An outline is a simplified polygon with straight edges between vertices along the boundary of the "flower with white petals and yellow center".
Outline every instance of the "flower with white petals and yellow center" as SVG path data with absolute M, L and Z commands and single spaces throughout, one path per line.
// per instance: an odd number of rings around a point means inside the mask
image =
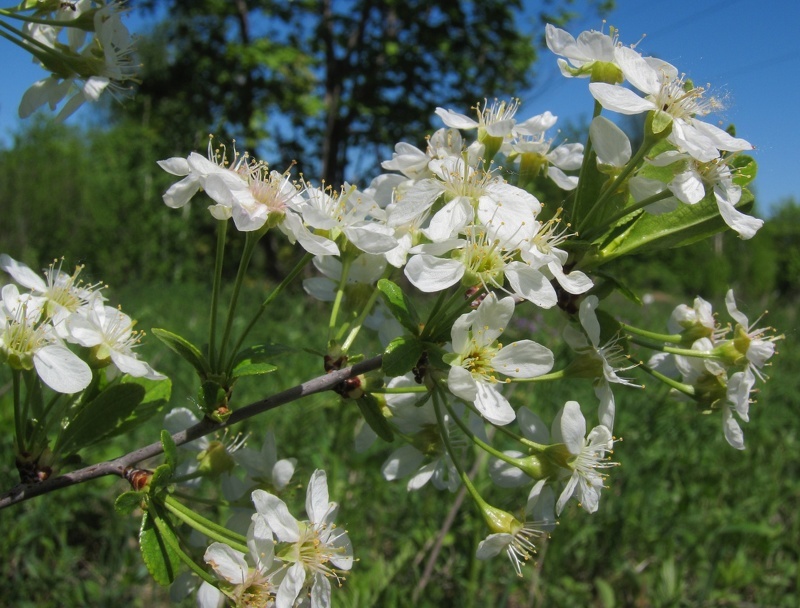
M 553 354 L 546 348 L 530 340 L 521 340 L 504 346 L 497 341 L 511 318 L 514 308 L 513 298 L 508 297 L 498 300 L 494 293 L 486 296 L 477 309 L 458 318 L 452 328 L 452 353 L 446 358 L 451 367 L 448 376 L 448 388 L 456 396 L 473 404 L 482 416 L 492 424 L 505 425 L 515 420 L 515 412 L 497 386 L 510 380 L 497 377 L 532 378 L 550 372 L 553 364 Z

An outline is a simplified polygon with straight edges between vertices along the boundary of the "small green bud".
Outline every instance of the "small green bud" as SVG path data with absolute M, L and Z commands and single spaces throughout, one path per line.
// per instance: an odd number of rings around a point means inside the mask
M 523 524 L 512 515 L 507 512 L 487 504 L 482 504 L 481 509 L 484 519 L 492 533 L 504 533 L 513 535 L 523 528 Z

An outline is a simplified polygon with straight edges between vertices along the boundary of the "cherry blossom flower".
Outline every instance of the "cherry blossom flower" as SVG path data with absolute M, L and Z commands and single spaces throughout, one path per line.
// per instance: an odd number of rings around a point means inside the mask
M 92 372 L 88 365 L 65 346 L 50 323 L 42 320 L 42 314 L 46 299 L 28 294 L 20 294 L 15 284 L 9 284 L 2 287 L 0 306 L 0 360 L 9 364 L 12 369 L 25 370 L 35 369 L 42 382 L 58 393 L 71 394 L 79 392 L 88 386 L 92 379 Z
M 224 582 L 220 589 L 237 606 L 272 606 L 276 596 L 276 586 L 271 580 L 277 569 L 274 565 L 275 560 L 273 534 L 265 518 L 259 514 L 254 514 L 247 535 L 248 556 L 223 543 L 217 542 L 212 543 L 205 552 L 204 559 L 212 568 L 217 576 Z M 198 603 L 202 608 L 219 606 L 219 597 L 210 590 L 205 590 L 203 596 L 198 598 Z M 249 556 L 252 567 L 247 560 Z
M 92 362 L 101 367 L 112 363 L 122 372 L 134 377 L 141 377 L 153 380 L 161 380 L 167 377 L 152 369 L 149 364 L 139 359 L 133 351 L 140 341 L 141 333 L 133 330 L 135 322 L 127 315 L 116 308 L 104 305 L 102 301 L 97 299 L 81 308 L 67 319 L 67 328 L 71 341 L 91 349 Z
M 614 54 L 628 81 L 646 95 L 642 97 L 629 89 L 602 82 L 594 82 L 589 85 L 590 91 L 597 101 L 606 109 L 629 115 L 652 111 L 666 113 L 672 119 L 672 129 L 667 139 L 680 150 L 688 153 L 694 158 L 702 162 L 708 162 L 718 157 L 721 151 L 739 151 L 752 149 L 752 144 L 742 139 L 733 137 L 720 128 L 697 119 L 721 107 L 720 102 L 713 98 L 705 98 L 706 88 L 692 86 L 683 76 L 679 76 L 677 69 L 666 62 L 643 57 L 633 49 L 621 47 Z
M 326 474 L 321 470 L 316 470 L 310 480 L 306 497 L 306 510 L 309 520 L 299 521 L 291 515 L 285 503 L 275 496 L 262 490 L 253 491 L 252 498 L 258 514 L 264 518 L 280 543 L 287 543 L 279 547 L 277 557 L 283 562 L 291 564 L 285 571 L 276 595 L 276 607 L 287 608 L 292 606 L 305 588 L 310 587 L 312 608 L 330 605 L 331 586 L 328 577 L 338 578 L 337 571 L 349 570 L 353 564 L 352 548 L 347 532 L 336 527 L 334 521 L 338 508 L 337 504 L 329 501 Z
M 553 368 L 553 354 L 548 349 L 530 340 L 521 340 L 504 346 L 497 341 L 511 318 L 514 308 L 513 297 L 499 299 L 491 292 L 483 300 L 477 309 L 459 317 L 452 327 L 452 354 L 447 357 L 450 367 L 448 378 L 448 388 L 456 396 L 474 405 L 483 417 L 493 424 L 506 425 L 516 418 L 514 410 L 498 388 L 503 381 L 498 379 L 497 374 L 517 378 L 531 378 L 545 374 Z

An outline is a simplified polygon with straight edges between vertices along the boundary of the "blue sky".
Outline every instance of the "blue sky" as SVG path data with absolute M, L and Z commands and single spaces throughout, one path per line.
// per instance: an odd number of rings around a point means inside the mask
M 620 30 L 620 40 L 627 45 L 638 41 L 646 34 L 637 47 L 643 53 L 669 61 L 699 85 L 709 83 L 713 93 L 726 99 L 727 110 L 713 118 L 725 125 L 731 122 L 737 126 L 737 135 L 756 145 L 753 155 L 759 163 L 759 173 L 755 185 L 758 207 L 762 214 L 781 200 L 792 196 L 800 202 L 800 154 L 794 146 L 800 144 L 800 37 L 797 33 L 800 23 L 800 3 L 796 0 L 705 0 L 617 0 L 617 7 L 606 20 Z M 0 143 L 7 144 L 18 123 L 17 108 L 20 98 L 28 86 L 45 75 L 26 54 L 7 42 L 0 40 L 0 81 Z M 539 90 L 520 94 L 524 104 L 517 116 L 522 119 L 549 109 L 564 122 L 590 116 L 592 103 L 585 80 L 570 80 L 555 77 L 545 79 Z M 585 19 L 569 29 L 576 36 L 583 29 L 599 29 L 602 24 L 597 19 Z M 134 16 L 128 22 L 131 31 L 146 32 L 147 24 Z M 542 61 L 554 68 L 555 58 L 544 52 Z M 78 114 L 92 111 L 85 107 Z M 81 120 L 79 115 L 69 120 Z

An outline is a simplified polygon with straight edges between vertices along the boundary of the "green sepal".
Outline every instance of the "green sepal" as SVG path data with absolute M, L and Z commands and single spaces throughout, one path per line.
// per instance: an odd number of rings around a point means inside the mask
M 757 174 L 757 163 L 751 156 L 743 154 L 736 154 L 728 163 L 732 171 L 733 183 L 738 186 L 745 187 L 754 180 Z
M 719 212 L 713 192 L 695 205 L 680 204 L 675 211 L 658 215 L 643 213 L 628 223 L 614 229 L 602 245 L 593 251 L 589 251 L 579 263 L 578 268 L 582 270 L 593 269 L 618 257 L 631 254 L 645 248 L 649 252 L 686 246 L 728 229 Z M 745 212 L 752 208 L 754 200 L 753 196 L 747 189 L 743 189 L 740 201 L 735 207 L 740 211 Z
M 300 352 L 299 349 L 279 344 L 262 344 L 250 347 L 239 352 L 235 358 L 231 375 L 234 378 L 246 376 L 258 375 L 275 371 L 279 368 L 267 361 L 291 352 Z
M 145 501 L 147 496 L 147 491 L 127 491 L 117 497 L 114 504 L 116 512 L 122 515 L 127 515 L 131 513 L 142 506 L 143 501 Z
M 420 320 L 417 312 L 412 303 L 407 297 L 400 287 L 388 279 L 382 279 L 378 281 L 377 286 L 381 293 L 391 313 L 405 329 L 415 336 L 420 336 Z
M 60 435 L 55 448 L 63 453 L 74 452 L 103 440 L 128 419 L 145 397 L 146 391 L 144 387 L 138 384 L 130 383 L 119 383 L 106 388 L 95 398 L 81 407 Z
M 382 412 L 379 401 L 371 394 L 365 394 L 364 396 L 356 400 L 356 402 L 365 421 L 376 434 L 380 438 L 387 442 L 392 442 L 394 437 L 393 429 L 389 424 Z
M 177 544 L 178 541 L 165 521 L 162 526 L 157 527 L 153 519 L 160 516 L 152 510 L 144 512 L 139 537 L 140 548 L 143 560 L 150 574 L 157 583 L 163 586 L 171 584 L 177 575 L 178 570 L 182 562 L 180 557 L 163 535 L 165 533 L 172 535 L 171 541 Z
M 396 338 L 389 343 L 384 351 L 382 363 L 382 369 L 386 375 L 392 377 L 401 376 L 407 373 L 417 364 L 424 350 L 423 343 L 414 337 L 404 336 Z
M 211 367 L 209 363 L 198 348 L 184 338 L 166 330 L 158 328 L 153 328 L 152 333 L 162 341 L 165 345 L 192 365 L 200 376 L 202 378 L 208 376 L 211 372 Z
M 174 471 L 177 465 L 177 459 L 176 446 L 170 433 L 162 428 L 160 436 L 162 447 L 164 451 L 165 463 L 170 469 Z

